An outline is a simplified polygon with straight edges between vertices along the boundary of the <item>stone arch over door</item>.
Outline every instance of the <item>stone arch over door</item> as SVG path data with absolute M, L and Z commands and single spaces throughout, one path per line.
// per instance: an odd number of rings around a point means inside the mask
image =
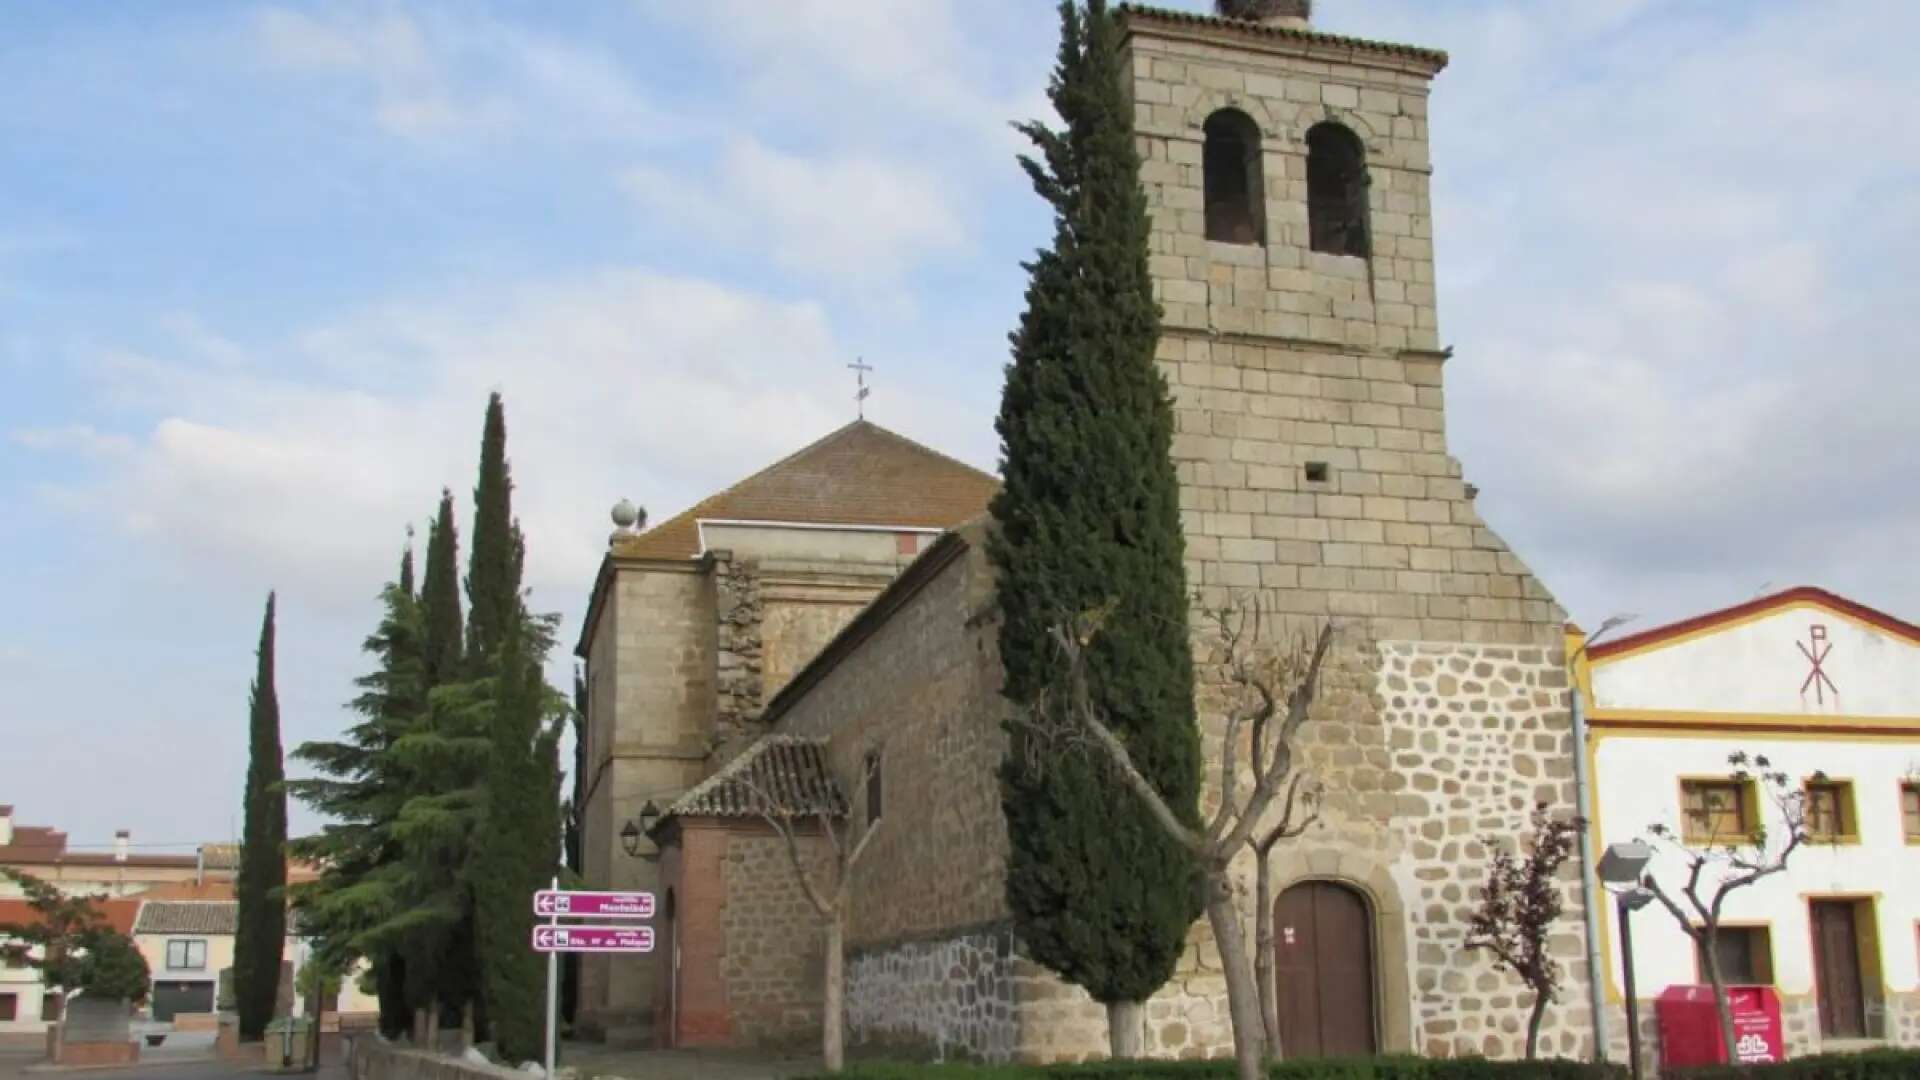
M 1413 1052 L 1414 1048 L 1407 913 L 1397 888 L 1385 868 L 1351 852 L 1326 849 L 1301 849 L 1288 851 L 1283 848 L 1273 854 L 1272 877 L 1276 903 L 1293 885 L 1319 880 L 1351 890 L 1364 902 L 1370 919 L 1372 980 L 1376 1050 L 1384 1054 Z

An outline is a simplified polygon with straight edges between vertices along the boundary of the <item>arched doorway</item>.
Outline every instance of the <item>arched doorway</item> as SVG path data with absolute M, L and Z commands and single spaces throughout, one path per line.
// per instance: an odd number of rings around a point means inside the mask
M 1290 886 L 1276 901 L 1274 929 L 1278 1007 L 1283 1056 L 1288 1059 L 1371 1055 L 1377 1051 L 1372 918 L 1366 899 L 1358 891 L 1335 882 L 1314 879 Z

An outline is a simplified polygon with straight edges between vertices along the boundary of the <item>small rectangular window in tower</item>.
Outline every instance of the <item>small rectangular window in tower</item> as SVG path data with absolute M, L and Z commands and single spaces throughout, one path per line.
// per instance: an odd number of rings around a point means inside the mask
M 1323 484 L 1330 481 L 1330 465 L 1325 462 L 1308 462 L 1305 466 L 1305 478 L 1309 483 Z
M 1920 844 L 1920 783 L 1909 782 L 1901 784 L 1901 804 L 1904 836 L 1908 844 Z
M 880 820 L 882 816 L 883 804 L 882 759 L 879 751 L 871 751 L 866 754 L 864 765 L 866 814 L 869 825 Z

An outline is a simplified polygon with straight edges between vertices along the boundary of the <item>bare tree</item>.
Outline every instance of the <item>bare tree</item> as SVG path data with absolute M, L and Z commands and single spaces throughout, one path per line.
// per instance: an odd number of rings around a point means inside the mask
M 811 906 L 825 923 L 826 935 L 823 981 L 822 1053 L 826 1073 L 839 1073 L 844 1066 L 845 973 L 845 928 L 854 871 L 878 831 L 882 817 L 870 817 L 856 836 L 849 821 L 835 822 L 847 813 L 845 805 L 801 804 L 756 782 L 749 773 L 743 773 L 737 781 L 753 795 L 754 810 L 784 842 L 795 877 Z M 797 829 L 810 822 L 826 842 L 830 860 L 823 877 L 803 853 Z M 866 793 L 875 782 L 881 754 L 868 754 L 854 805 L 864 804 Z
M 1194 853 L 1201 870 L 1202 898 L 1226 978 L 1239 1080 L 1258 1080 L 1268 1039 L 1229 867 L 1247 845 L 1282 792 L 1294 791 L 1295 737 L 1309 716 L 1334 628 L 1326 623 L 1310 647 L 1303 639 L 1292 649 L 1272 649 L 1262 640 L 1267 615 L 1257 599 L 1207 613 L 1218 631 L 1220 661 L 1229 698 L 1219 766 L 1219 803 L 1210 820 L 1197 829 L 1182 821 L 1135 765 L 1124 741 L 1107 726 L 1090 691 L 1086 650 L 1112 611 L 1111 606 L 1075 617 L 1070 624 L 1052 629 L 1065 674 L 1059 685 L 1067 708 L 1052 711 L 1044 699 L 1022 719 L 1043 734 L 1093 744 L 1106 757 L 1119 781 L 1141 798 L 1167 833 Z M 1240 752 L 1245 742 L 1252 787 L 1242 795 Z M 1063 714 L 1069 731 L 1050 731 L 1056 714 Z
M 1791 854 L 1808 841 L 1806 792 L 1793 784 L 1787 772 L 1773 769 L 1768 757 L 1738 752 L 1729 755 L 1730 780 L 1737 788 L 1729 797 L 1742 801 L 1736 805 L 1725 802 L 1729 795 L 1706 791 L 1698 807 L 1682 807 L 1696 828 L 1679 832 L 1659 823 L 1647 829 L 1661 845 L 1678 855 L 1687 871 L 1677 895 L 1648 872 L 1642 882 L 1701 951 L 1714 995 L 1724 1045 L 1731 1056 L 1735 1046 L 1733 1021 L 1717 947 L 1724 905 L 1731 894 L 1785 870 Z M 1777 833 L 1766 827 L 1758 800 L 1747 795 L 1757 787 L 1780 816 L 1783 829 Z M 1814 781 L 1825 780 L 1825 773 L 1815 772 Z
M 1279 841 L 1300 836 L 1317 821 L 1320 792 L 1317 784 L 1311 782 L 1302 790 L 1303 781 L 1308 781 L 1308 773 L 1297 772 L 1289 779 L 1281 817 L 1270 829 L 1250 837 L 1248 841 L 1256 856 L 1255 945 L 1255 975 L 1258 988 L 1266 1056 L 1276 1060 L 1281 1052 L 1275 950 L 1274 901 L 1272 888 L 1270 854 Z M 1294 823 L 1296 805 L 1306 813 L 1304 820 Z
M 1527 1027 L 1526 1058 L 1536 1058 L 1539 1031 L 1547 1007 L 1558 999 L 1561 968 L 1550 952 L 1550 936 L 1563 911 L 1563 899 L 1557 878 L 1586 822 L 1581 818 L 1554 818 L 1545 803 L 1539 803 L 1532 812 L 1532 845 L 1523 862 L 1494 836 L 1483 838 L 1493 854 L 1480 904 L 1471 917 L 1464 947 L 1492 952 L 1497 969 L 1512 970 L 1535 994 Z

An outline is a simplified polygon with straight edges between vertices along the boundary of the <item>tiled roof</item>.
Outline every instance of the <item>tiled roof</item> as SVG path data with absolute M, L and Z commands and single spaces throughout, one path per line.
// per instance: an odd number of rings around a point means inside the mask
M 238 901 L 147 901 L 141 905 L 134 932 L 140 934 L 188 934 L 231 935 L 237 931 Z
M 640 535 L 616 539 L 613 554 L 631 558 L 692 559 L 703 554 L 698 521 L 721 520 L 946 529 L 982 513 L 998 486 L 996 478 L 862 419 L 839 430 Z
M 94 898 L 92 902 L 93 906 L 114 929 L 124 934 L 131 932 L 141 905 L 141 901 L 130 899 L 108 899 Z M 27 925 L 37 924 L 40 920 L 39 913 L 24 899 L 6 898 L 0 900 L 0 924 Z
M 1436 71 L 1448 64 L 1448 54 L 1443 50 L 1324 33 L 1317 31 L 1161 8 L 1145 5 L 1128 3 L 1120 5 L 1117 11 L 1123 18 L 1196 27 L 1213 27 L 1280 39 L 1291 39 L 1303 43 L 1405 57 L 1433 65 Z
M 825 740 L 794 736 L 772 735 L 761 738 L 711 777 L 685 793 L 664 811 L 655 829 L 674 816 L 761 817 L 763 808 L 771 808 L 775 817 L 802 817 L 825 813 L 837 816 L 847 813 L 847 805 L 825 762 Z
M 29 861 L 45 862 L 64 854 L 67 843 L 67 834 L 51 827 L 35 826 L 15 826 L 10 843 L 0 846 L 0 864 Z

